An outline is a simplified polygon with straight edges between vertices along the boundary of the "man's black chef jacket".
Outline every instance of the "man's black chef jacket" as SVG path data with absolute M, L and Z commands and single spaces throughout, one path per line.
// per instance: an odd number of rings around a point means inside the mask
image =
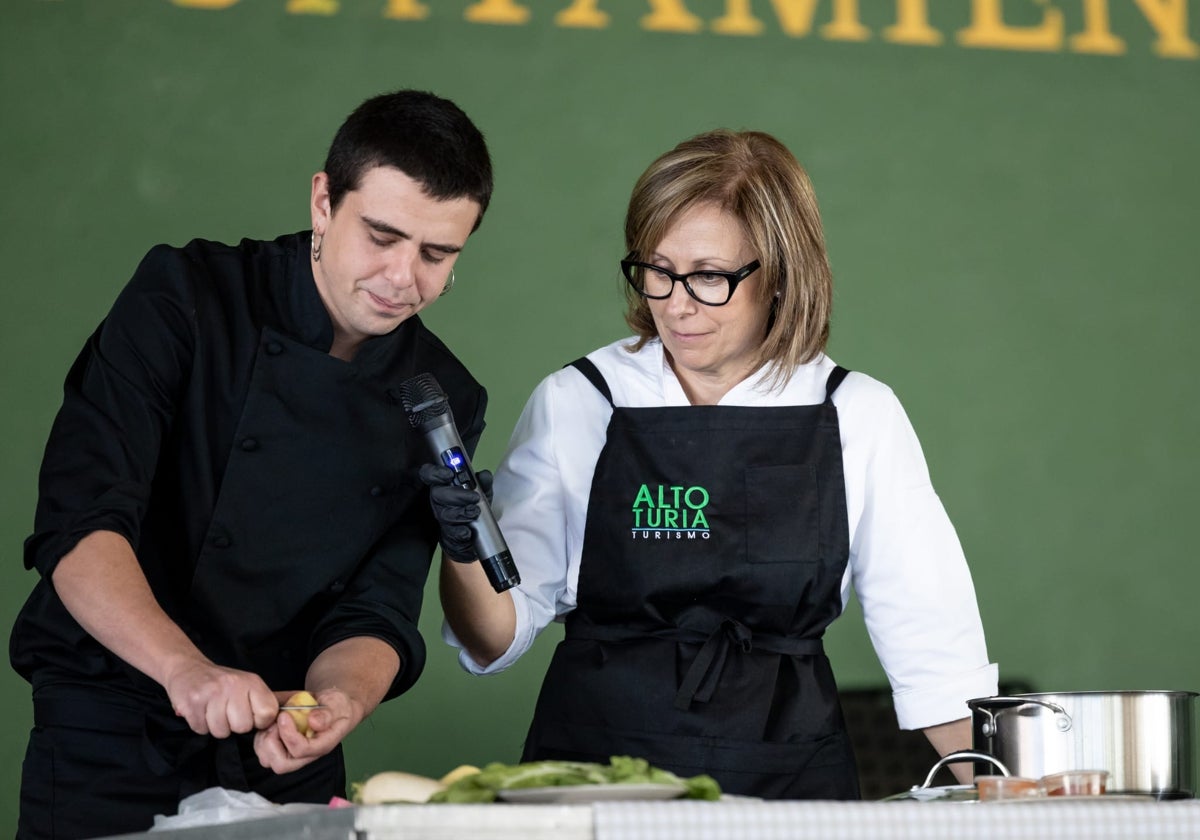
M 423 441 L 411 428 L 399 399 L 399 384 L 418 373 L 432 373 L 447 393 L 464 442 L 472 453 L 483 430 L 486 392 L 416 315 L 385 336 L 368 339 L 350 363 L 329 356 L 333 328 L 315 286 L 309 258 L 308 232 L 264 242 L 246 240 L 236 247 L 196 240 L 181 249 L 159 246 L 150 251 L 68 373 L 63 404 L 52 429 L 42 467 L 34 533 L 25 544 L 25 564 L 42 575 L 17 619 L 9 646 L 12 665 L 35 687 L 84 684 L 127 694 L 155 707 L 167 703 L 165 691 L 101 647 L 69 615 L 48 580 L 58 561 L 91 531 L 111 530 L 127 537 L 161 606 L 214 663 L 258 673 L 274 691 L 302 688 L 307 667 L 320 651 L 350 636 L 373 636 L 392 644 L 403 664 L 388 697 L 410 688 L 424 667 L 425 651 L 417 626 L 423 590 L 438 532 L 416 469 L 429 458 Z

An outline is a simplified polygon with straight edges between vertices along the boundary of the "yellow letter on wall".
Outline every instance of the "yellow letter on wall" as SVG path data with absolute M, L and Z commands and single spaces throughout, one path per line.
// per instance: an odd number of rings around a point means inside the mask
M 1116 55 L 1125 53 L 1125 42 L 1111 32 L 1110 21 L 1108 10 L 1108 0 L 1084 0 L 1083 7 L 1084 31 L 1071 37 L 1068 42 L 1070 49 L 1076 52 L 1094 54 Z
M 390 19 L 407 20 L 422 20 L 428 17 L 430 12 L 429 8 L 418 0 L 389 0 L 388 4 L 383 16 Z
M 496 24 L 524 24 L 528 22 L 531 13 L 528 7 L 521 6 L 510 0 L 482 0 L 467 8 L 464 12 L 464 18 L 470 22 Z
M 970 47 L 1052 51 L 1061 49 L 1063 42 L 1063 16 L 1061 11 L 1052 7 L 1046 9 L 1041 25 L 1031 27 L 1010 27 L 1003 22 L 1002 0 L 972 0 L 972 26 L 957 33 L 957 41 L 964 46 Z M 1048 5 L 1045 0 L 1022 0 L 1022 2 L 1037 2 L 1041 5 Z
M 285 11 L 290 14 L 335 15 L 339 9 L 339 0 L 288 0 Z
M 608 14 L 597 9 L 598 0 L 575 0 L 570 7 L 557 13 L 555 17 L 555 24 L 562 27 L 583 28 L 605 28 L 608 24 L 609 18 Z
M 1197 58 L 1200 54 L 1200 45 L 1188 38 L 1187 7 L 1188 0 L 1135 0 L 1136 4 L 1159 36 L 1153 47 L 1154 51 L 1160 56 L 1176 58 Z
M 755 35 L 760 34 L 764 27 L 761 21 L 753 16 L 750 9 L 750 0 L 726 0 L 726 11 L 723 16 L 712 22 L 711 26 L 712 30 L 720 34 L 741 35 Z
M 641 24 L 644 29 L 651 31 L 678 32 L 692 33 L 700 31 L 703 27 L 702 20 L 688 11 L 681 0 L 649 0 L 652 12 L 641 19 Z
M 930 26 L 928 19 L 927 0 L 897 0 L 897 21 L 895 25 L 887 27 L 883 30 L 883 39 L 888 42 L 909 45 L 935 46 L 942 43 L 943 37 L 939 31 Z
M 224 9 L 236 4 L 240 0 L 171 0 L 171 2 L 178 6 L 188 8 L 215 9 Z
M 820 28 L 821 37 L 831 40 L 854 41 L 864 41 L 870 39 L 870 31 L 859 21 L 858 4 L 857 0 L 833 0 L 833 21 Z M 818 0 L 771 0 L 784 33 L 794 37 L 803 37 L 810 34 Z

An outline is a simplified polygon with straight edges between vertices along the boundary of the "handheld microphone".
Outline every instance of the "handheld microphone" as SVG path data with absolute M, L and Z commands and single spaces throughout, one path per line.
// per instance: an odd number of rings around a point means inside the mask
M 431 374 L 423 373 L 406 380 L 400 387 L 401 401 L 413 428 L 424 435 L 436 461 L 454 471 L 453 483 L 460 488 L 479 491 L 479 517 L 469 525 L 473 533 L 476 553 L 495 592 L 502 592 L 520 583 L 519 573 L 492 512 L 488 500 L 481 489 L 455 424 L 447 396 Z

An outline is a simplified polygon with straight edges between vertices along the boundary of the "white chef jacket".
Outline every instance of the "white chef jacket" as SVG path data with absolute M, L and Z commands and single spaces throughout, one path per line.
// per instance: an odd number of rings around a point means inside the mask
M 989 662 L 972 580 L 956 534 L 931 483 L 920 444 L 902 407 L 890 388 L 862 373 L 851 372 L 834 394 L 841 434 L 850 540 L 849 560 L 840 591 L 844 608 L 852 585 L 859 599 L 871 641 L 891 684 L 899 725 L 905 729 L 922 728 L 971 716 L 966 700 L 997 694 L 998 668 Z M 459 662 L 469 673 L 492 674 L 510 667 L 550 622 L 574 609 L 590 487 L 611 414 L 609 402 L 575 368 L 564 368 L 543 379 L 528 400 L 495 476 L 493 508 L 523 580 L 512 592 L 516 613 L 515 639 L 507 651 L 485 669 L 474 662 L 445 623 L 444 640 L 460 649 Z M 665 358 L 661 342 L 655 339 L 635 354 L 625 349 L 635 340 L 626 338 L 588 354 L 609 385 L 615 404 L 622 407 L 688 406 L 688 398 Z M 799 368 L 781 391 L 766 384 L 766 367 L 731 389 L 718 404 L 737 406 L 813 405 L 824 401 L 826 380 L 836 364 L 825 355 Z

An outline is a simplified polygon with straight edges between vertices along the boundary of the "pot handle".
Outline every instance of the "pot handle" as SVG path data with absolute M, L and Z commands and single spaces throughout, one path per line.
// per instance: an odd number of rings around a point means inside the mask
M 1062 706 L 1047 701 L 1026 697 L 1001 697 L 989 697 L 975 704 L 967 703 L 973 708 L 985 714 L 988 718 L 981 725 L 981 731 L 984 736 L 990 738 L 994 736 L 997 731 L 996 720 L 1002 713 L 1028 705 L 1036 705 L 1044 707 L 1054 712 L 1057 730 L 1064 733 L 1071 730 L 1073 723 L 1071 717 Z M 992 704 L 1005 704 L 1003 708 L 994 711 L 983 703 Z
M 970 760 L 980 760 L 989 762 L 995 765 L 1003 776 L 1011 776 L 1010 771 L 1002 762 L 989 754 L 972 750 L 961 750 L 946 754 L 933 766 L 920 788 L 929 788 L 937 772 L 945 765 Z

